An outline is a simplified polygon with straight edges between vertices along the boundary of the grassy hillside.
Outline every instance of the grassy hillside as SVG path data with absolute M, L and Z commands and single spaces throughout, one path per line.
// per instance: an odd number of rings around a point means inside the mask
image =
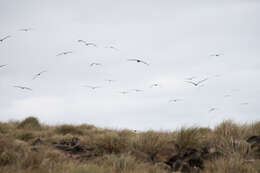
M 0 172 L 3 173 L 103 173 L 161 173 L 176 172 L 199 173 L 256 173 L 260 172 L 260 122 L 256 122 L 252 124 L 236 124 L 231 121 L 225 121 L 220 124 L 214 129 L 194 127 L 180 129 L 175 131 L 163 132 L 157 131 L 135 132 L 131 130 L 118 130 L 98 128 L 92 125 L 84 124 L 76 126 L 72 125 L 49 126 L 41 124 L 35 117 L 29 117 L 19 123 L 14 121 L 0 124 Z

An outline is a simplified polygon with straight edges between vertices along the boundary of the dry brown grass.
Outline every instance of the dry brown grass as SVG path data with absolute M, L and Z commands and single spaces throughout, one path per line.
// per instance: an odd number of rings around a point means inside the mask
M 123 130 L 104 129 L 98 128 L 92 125 L 85 124 L 77 126 L 73 125 L 66 125 L 54 126 L 42 125 L 37 118 L 30 117 L 20 122 L 0 122 L 0 173 L 11 173 L 15 172 L 24 173 L 69 173 L 73 172 L 78 173 L 156 173 L 168 173 L 170 168 L 166 165 L 152 162 L 154 155 L 160 151 L 164 145 L 171 141 L 175 141 L 180 150 L 192 148 L 201 148 L 204 146 L 210 146 L 212 150 L 218 153 L 218 157 L 205 161 L 204 169 L 200 173 L 260 173 L 260 161 L 251 150 L 251 145 L 246 142 L 247 138 L 253 135 L 260 135 L 260 122 L 256 122 L 251 124 L 238 124 L 231 121 L 224 121 L 213 129 L 196 127 L 182 128 L 176 131 L 168 132 L 149 131 L 137 133 L 127 129 Z M 79 146 L 84 146 L 87 150 L 86 155 L 74 154 L 58 150 L 55 145 L 62 141 L 68 141 L 75 137 L 80 139 Z M 41 139 L 45 143 L 34 146 L 31 144 L 37 139 Z

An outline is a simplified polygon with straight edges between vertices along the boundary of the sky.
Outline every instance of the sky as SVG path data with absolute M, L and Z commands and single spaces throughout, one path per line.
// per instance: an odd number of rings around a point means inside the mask
M 29 116 L 36 116 L 42 123 L 55 125 L 60 124 L 92 124 L 99 127 L 122 129 L 126 128 L 140 130 L 172 130 L 185 126 L 198 126 L 213 127 L 223 121 L 229 119 L 242 123 L 249 123 L 260 120 L 260 108 L 258 103 L 260 96 L 260 22 L 260 2 L 256 0 L 186 0 L 179 1 L 175 0 L 139 0 L 97 0 L 93 1 L 87 0 L 0 0 L 0 39 L 8 35 L 12 36 L 0 42 L 0 65 L 8 64 L 0 69 L 0 121 L 21 120 Z M 197 86 L 187 82 L 189 77 L 194 77 L 193 82 L 208 79 Z M 85 45 L 77 40 L 95 43 L 98 47 Z M 127 60 L 127 59 L 141 59 L 150 65 Z M 30 87 L 33 91 L 23 90 L 14 86 Z M 57 54 L 72 50 L 71 54 L 56 56 Z M 34 80 L 35 75 L 42 71 L 47 71 Z M 103 64 L 99 66 L 89 66 L 93 62 Z M 101 87 L 94 90 L 85 85 Z M 28 32 L 20 31 L 25 28 L 31 28 Z M 154 84 L 159 84 L 159 87 L 150 87 Z M 138 88 L 143 92 L 137 92 L 133 90 Z M 125 90 L 128 94 L 121 94 Z M 114 80 L 112 83 L 106 80 Z M 175 99 L 178 101 L 168 102 Z M 210 56 L 217 54 L 221 56 Z

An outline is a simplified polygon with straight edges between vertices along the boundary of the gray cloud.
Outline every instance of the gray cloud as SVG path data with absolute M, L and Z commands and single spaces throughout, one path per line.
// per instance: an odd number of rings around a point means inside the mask
M 188 0 L 180 2 L 174 1 L 91 1 L 53 1 L 14 0 L 0 2 L 1 19 L 0 37 L 10 34 L 13 36 L 0 44 L 0 64 L 9 64 L 4 68 L 0 69 L 0 84 L 1 96 L 0 100 L 1 114 L 0 120 L 21 119 L 29 115 L 37 116 L 44 122 L 53 124 L 60 123 L 92 123 L 99 126 L 116 128 L 155 129 L 173 129 L 185 125 L 194 125 L 213 126 L 224 119 L 233 119 L 241 122 L 259 120 L 260 109 L 258 105 L 260 85 L 259 81 L 260 51 L 258 47 L 259 43 L 260 30 L 258 22 L 260 15 L 259 9 L 260 5 L 258 1 L 231 0 L 227 1 L 208 1 L 202 0 L 194 2 Z M 194 75 L 197 80 L 209 78 L 202 87 L 195 88 L 184 80 Z M 150 66 L 127 61 L 128 58 L 139 58 L 149 62 Z M 96 43 L 98 47 L 86 47 L 76 41 L 80 39 Z M 118 92 L 137 88 L 145 91 L 140 93 L 133 92 L 123 95 Z M 11 86 L 18 85 L 32 87 L 33 91 L 23 91 Z M 32 80 L 33 76 L 43 70 L 47 71 L 38 79 Z M 94 91 L 81 85 L 93 85 L 102 87 Z M 62 51 L 73 51 L 73 53 L 65 56 L 55 56 Z M 180 102 L 168 104 L 168 99 L 181 98 Z M 89 67 L 92 62 L 102 63 L 101 67 Z M 28 27 L 34 29 L 29 32 L 22 32 L 17 30 Z M 104 48 L 107 46 L 116 46 L 120 51 Z M 149 88 L 154 83 L 159 83 L 161 88 Z M 216 53 L 224 53 L 219 57 L 212 57 L 208 55 Z M 109 84 L 105 79 L 112 79 L 117 81 Z M 216 107 L 216 111 L 209 113 L 208 109 Z M 240 105 L 247 101 L 249 105 Z M 227 94 L 231 97 L 225 98 Z

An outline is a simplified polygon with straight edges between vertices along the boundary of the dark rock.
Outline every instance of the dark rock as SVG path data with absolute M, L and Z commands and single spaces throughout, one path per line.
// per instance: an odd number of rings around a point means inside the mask
M 73 138 L 66 140 L 62 140 L 57 144 L 55 146 L 57 149 L 62 150 L 68 152 L 72 154 L 83 153 L 88 150 L 86 149 L 85 148 L 85 147 L 79 144 L 79 138 L 73 137 Z
M 251 137 L 247 139 L 247 142 L 251 144 L 254 143 L 260 143 L 260 136 L 251 136 Z

